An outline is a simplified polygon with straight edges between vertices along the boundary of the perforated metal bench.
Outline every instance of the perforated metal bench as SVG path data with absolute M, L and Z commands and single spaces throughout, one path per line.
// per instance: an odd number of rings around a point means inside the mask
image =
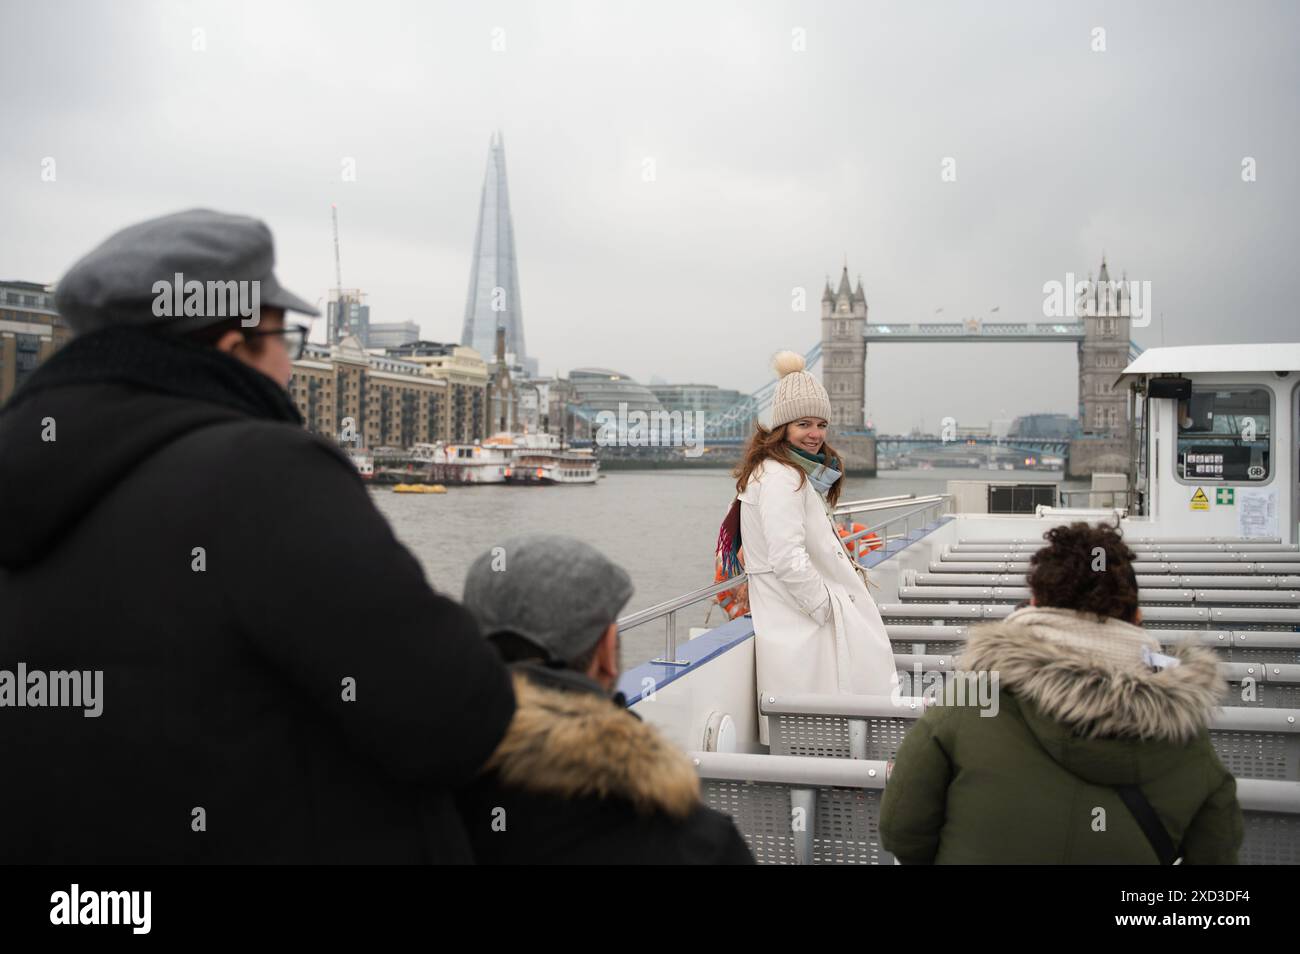
M 1229 691 L 1222 703 L 1225 707 L 1246 707 L 1300 709 L 1300 664 L 1249 663 L 1231 662 L 1220 664 L 1220 671 L 1229 682 Z
M 1300 665 L 1292 664 L 1220 662 L 1220 672 L 1228 684 L 1228 694 L 1220 701 L 1223 707 L 1251 707 L 1300 709 Z M 916 654 L 894 652 L 896 669 L 913 676 L 918 672 L 944 671 L 956 668 L 956 654 Z
M 1300 633 L 1242 630 L 1158 629 L 1151 632 L 1168 650 L 1184 643 L 1190 643 L 1214 650 L 1224 662 L 1262 662 L 1278 664 L 1300 664 Z M 896 650 L 918 654 L 951 654 L 959 652 L 966 646 L 971 627 L 964 625 L 947 625 L 928 623 L 900 623 L 885 626 L 887 633 Z
M 900 699 L 897 703 L 887 696 L 828 694 L 765 694 L 760 697 L 760 712 L 768 717 L 770 749 L 773 755 L 845 758 L 888 761 L 893 759 L 902 739 L 925 710 L 925 702 L 919 698 Z
M 1277 558 L 1281 560 L 1300 559 L 1300 552 L 1295 545 L 1289 544 L 1247 542 L 1215 544 L 1183 541 L 1171 541 L 1159 543 L 1146 543 L 1134 542 L 1126 538 L 1125 542 L 1131 551 L 1139 555 L 1156 553 L 1201 554 L 1227 554 L 1229 559 L 1236 559 L 1242 554 L 1263 554 L 1267 558 Z M 990 541 L 972 542 L 960 542 L 944 546 L 941 552 L 957 554 L 1031 554 L 1047 545 L 1045 540 L 1014 543 Z
M 1279 537 L 1205 536 L 1185 536 L 1179 537 L 1146 535 L 1127 532 L 1123 535 L 1125 542 L 1131 547 L 1158 544 L 1218 545 L 1222 544 L 1233 545 L 1247 544 L 1268 547 L 1284 547 Z M 990 537 L 959 537 L 956 541 L 957 545 L 992 544 L 1003 545 L 1015 544 L 1041 546 L 1045 543 L 1041 534 L 1036 537 L 1032 536 Z
M 1196 562 L 1148 560 L 1140 559 L 1131 564 L 1138 576 L 1171 574 L 1197 576 L 1216 574 L 1236 576 L 1264 574 L 1291 576 L 1300 574 L 1300 565 L 1294 562 L 1244 561 L 1202 561 Z M 929 563 L 928 569 L 931 573 L 954 574 L 1027 574 L 1030 567 L 1028 558 L 1003 560 L 975 560 L 973 555 L 950 555 Z
M 907 732 L 926 710 L 926 702 L 919 698 L 903 699 L 896 703 L 888 697 L 823 694 L 764 694 L 760 700 L 760 712 L 768 717 L 770 746 L 773 754 L 892 761 Z M 1210 726 L 1210 739 L 1225 768 L 1236 777 L 1300 782 L 1300 722 L 1294 709 L 1235 708 L 1216 712 Z
M 1141 591 L 1142 604 L 1228 605 L 1233 606 L 1280 607 L 1300 606 L 1300 590 L 1249 588 L 1221 589 L 1170 587 L 1151 587 Z M 992 602 L 1015 603 L 1029 599 L 1032 594 L 1027 586 L 991 586 L 962 583 L 953 585 L 917 584 L 905 584 L 898 586 L 898 598 L 904 602 L 931 602 L 945 600 L 978 603 Z
M 748 754 L 695 752 L 690 754 L 700 776 L 703 799 L 708 806 L 731 816 L 758 862 L 780 864 L 893 864 L 893 856 L 881 847 L 879 829 L 880 804 L 886 777 L 886 763 L 879 761 Z
M 701 778 L 702 796 L 708 806 L 731 816 L 759 863 L 792 864 L 891 864 L 894 857 L 881 846 L 879 830 L 880 804 L 887 775 L 887 763 L 877 761 L 789 756 L 695 752 L 691 756 Z M 1300 782 L 1242 778 L 1237 780 L 1237 797 L 1243 813 L 1244 835 L 1238 859 L 1241 864 L 1300 864 Z
M 1215 750 L 1226 769 L 1239 779 L 1258 779 L 1278 781 L 1300 782 L 1300 721 L 1295 710 L 1268 708 L 1226 708 L 1217 713 L 1210 726 L 1210 737 Z
M 1295 782 L 1252 779 L 1237 779 L 1237 797 L 1243 813 L 1244 835 L 1238 858 L 1240 864 L 1300 864 L 1300 783 Z
M 1234 589 L 1273 590 L 1300 589 L 1300 575 L 1268 575 L 1260 576 L 1217 574 L 1191 575 L 1169 574 L 1137 574 L 1139 589 Z M 960 586 L 1017 587 L 1027 586 L 1027 573 L 995 573 L 921 572 L 913 570 L 903 570 L 899 578 L 907 585 L 921 587 Z
M 1291 632 L 1300 627 L 1300 608 L 1196 605 L 1184 606 L 1155 605 L 1145 603 L 1141 606 L 1144 627 L 1150 629 L 1200 627 L 1208 629 L 1232 629 Z M 1001 619 L 1013 612 L 1015 607 L 1009 603 L 909 602 L 905 603 L 879 603 L 878 608 L 885 624 L 935 620 L 972 623 L 977 621 Z

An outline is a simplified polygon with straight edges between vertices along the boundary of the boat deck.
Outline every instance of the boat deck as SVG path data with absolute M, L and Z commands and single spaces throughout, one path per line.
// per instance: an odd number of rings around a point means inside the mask
M 760 696 L 758 712 L 769 720 L 770 749 L 753 744 L 742 711 L 746 700 L 731 701 L 725 669 L 752 670 L 752 627 L 744 617 L 701 637 L 699 660 L 679 667 L 651 664 L 629 673 L 623 688 L 638 699 L 637 711 L 674 729 L 675 682 L 698 710 L 701 695 L 734 718 L 740 740 L 730 752 L 719 749 L 720 719 L 714 714 L 711 738 L 689 744 L 708 804 L 733 816 L 759 861 L 775 863 L 893 863 L 878 839 L 879 808 L 892 760 L 908 729 L 932 702 L 918 697 L 899 699 L 840 695 Z M 1300 864 L 1300 547 L 1271 541 L 1206 538 L 1142 540 L 1140 524 L 1125 533 L 1138 555 L 1144 624 L 1167 646 L 1189 641 L 1216 650 L 1229 691 L 1211 726 L 1211 740 L 1222 762 L 1236 777 L 1246 825 L 1241 863 Z M 871 578 L 899 669 L 917 686 L 924 674 L 960 672 L 960 654 L 972 626 L 1006 616 L 1029 595 L 1023 579 L 1036 534 L 977 536 L 1007 523 L 943 515 L 873 555 Z M 790 819 L 799 808 L 809 821 L 806 831 L 793 831 Z M 1029 520 L 1044 529 L 1054 522 Z

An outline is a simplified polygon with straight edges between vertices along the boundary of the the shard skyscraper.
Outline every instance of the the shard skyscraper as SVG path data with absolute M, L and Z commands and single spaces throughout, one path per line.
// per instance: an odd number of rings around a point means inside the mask
M 491 138 L 487 166 L 482 190 L 461 342 L 475 348 L 490 364 L 495 360 L 497 326 L 505 328 L 505 352 L 514 356 L 514 363 L 531 375 L 537 374 L 536 361 L 527 357 L 524 337 L 518 271 L 510 206 L 502 135 L 499 131 Z

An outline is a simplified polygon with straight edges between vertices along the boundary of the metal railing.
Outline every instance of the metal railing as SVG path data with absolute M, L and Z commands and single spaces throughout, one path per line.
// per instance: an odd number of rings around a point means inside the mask
M 650 660 L 656 664 L 682 666 L 689 665 L 687 661 L 677 660 L 677 612 L 687 607 L 713 598 L 718 594 L 747 582 L 747 574 L 743 574 L 717 582 L 662 603 L 637 612 L 617 620 L 619 632 L 665 617 L 665 648 L 663 657 Z
M 909 504 L 920 504 L 912 510 L 843 537 L 842 541 L 846 544 L 875 533 L 886 547 L 891 539 L 906 538 L 912 530 L 912 518 L 921 517 L 921 525 L 946 513 L 950 512 L 953 498 L 952 494 L 935 494 L 919 497 L 912 495 L 903 495 L 871 501 L 855 502 L 836 507 L 835 516 L 845 516 L 856 513 L 893 509 Z M 889 537 L 888 528 L 903 520 L 903 533 Z M 893 501 L 882 505 L 880 501 Z
M 650 662 L 661 665 L 686 666 L 690 662 L 677 659 L 677 613 L 685 608 L 714 598 L 719 594 L 747 582 L 747 574 L 743 573 L 727 580 L 719 581 L 664 602 L 630 614 L 616 621 L 620 633 L 664 617 L 665 623 L 664 655 Z M 941 494 L 920 497 L 909 494 L 847 502 L 834 508 L 836 515 L 887 510 L 911 504 L 922 505 L 843 539 L 847 543 L 869 533 L 886 529 L 900 520 L 904 520 L 904 533 L 891 539 L 905 537 L 911 532 L 911 520 L 919 515 L 929 513 L 937 516 L 949 510 L 953 495 Z M 881 537 L 883 543 L 887 544 L 891 538 L 886 531 Z

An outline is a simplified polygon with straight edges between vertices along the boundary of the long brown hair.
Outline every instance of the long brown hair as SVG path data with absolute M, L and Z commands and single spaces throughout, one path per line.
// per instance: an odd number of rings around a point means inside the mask
M 790 460 L 785 452 L 787 424 L 768 430 L 756 421 L 755 430 L 750 439 L 740 462 L 731 474 L 737 478 L 736 489 L 738 494 L 744 491 L 753 472 L 767 459 L 773 459 L 798 472 L 800 489 L 807 478 L 804 470 Z M 838 500 L 843 486 L 843 472 L 832 486 L 826 499 L 833 507 Z M 829 465 L 841 456 L 825 440 L 821 448 Z M 843 464 L 841 459 L 839 469 L 843 470 Z

